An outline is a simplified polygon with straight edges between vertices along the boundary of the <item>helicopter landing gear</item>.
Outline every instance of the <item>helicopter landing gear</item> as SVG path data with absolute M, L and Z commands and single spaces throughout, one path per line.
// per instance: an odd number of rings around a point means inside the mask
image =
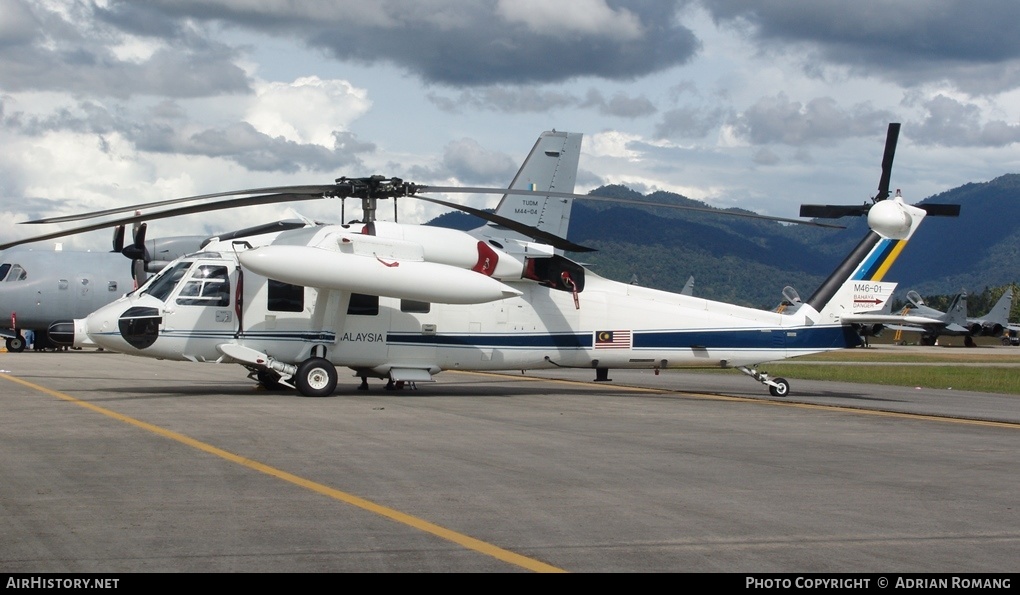
M 784 397 L 788 396 L 790 388 L 789 382 L 783 378 L 770 378 L 766 372 L 758 372 L 757 369 L 752 369 L 742 366 L 737 369 L 748 375 L 769 388 L 770 394 L 775 397 Z
M 338 376 L 336 368 L 329 360 L 319 357 L 313 357 L 306 360 L 299 365 L 292 380 L 302 395 L 309 397 L 323 397 L 328 396 L 334 392 L 337 386 Z
M 19 353 L 23 352 L 26 347 L 26 341 L 20 334 L 15 337 L 7 338 L 5 345 L 8 352 Z
M 266 368 L 262 368 L 257 371 L 255 375 L 257 380 L 261 386 L 267 390 L 274 391 L 286 388 L 282 381 L 281 375 L 274 370 Z

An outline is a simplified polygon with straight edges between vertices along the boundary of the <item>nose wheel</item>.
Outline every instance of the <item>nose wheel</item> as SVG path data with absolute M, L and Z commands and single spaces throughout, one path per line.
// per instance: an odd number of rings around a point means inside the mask
M 336 368 L 329 360 L 319 357 L 314 357 L 306 360 L 299 365 L 292 381 L 298 389 L 301 394 L 307 397 L 322 397 L 329 396 L 335 391 L 338 379 L 338 374 Z
M 26 347 L 26 340 L 20 335 L 6 339 L 5 345 L 8 352 L 17 353 L 23 352 Z

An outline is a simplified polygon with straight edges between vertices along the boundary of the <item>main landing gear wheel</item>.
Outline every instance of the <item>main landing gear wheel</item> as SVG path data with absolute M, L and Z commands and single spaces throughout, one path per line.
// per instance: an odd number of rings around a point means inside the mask
M 8 352 L 19 353 L 23 352 L 26 347 L 26 341 L 21 335 L 9 338 L 6 339 L 6 348 Z
M 314 357 L 306 360 L 299 365 L 293 380 L 300 393 L 308 397 L 327 397 L 335 391 L 338 379 L 338 374 L 334 365 L 324 358 Z
M 784 397 L 789 394 L 790 386 L 788 381 L 783 378 L 774 378 L 770 380 L 775 384 L 773 385 L 769 385 L 769 391 L 772 396 L 777 397 Z

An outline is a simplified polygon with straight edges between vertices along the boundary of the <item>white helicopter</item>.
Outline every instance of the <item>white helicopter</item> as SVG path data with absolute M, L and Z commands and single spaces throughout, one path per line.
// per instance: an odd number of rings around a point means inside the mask
M 756 370 L 759 363 L 860 345 L 859 327 L 890 298 L 895 284 L 880 280 L 927 213 L 923 209 L 905 204 L 900 196 L 886 200 L 894 139 L 887 143 L 880 193 L 866 211 L 871 231 L 820 287 L 792 313 L 759 310 L 604 279 L 562 255 L 561 250 L 585 250 L 540 227 L 569 219 L 570 199 L 595 197 L 551 190 L 524 190 L 517 178 L 494 215 L 420 195 L 427 192 L 494 192 L 490 189 L 423 186 L 386 178 L 339 179 L 333 185 L 268 188 L 176 199 L 182 201 L 224 196 L 253 195 L 203 206 L 175 209 L 149 218 L 227 207 L 330 196 L 362 198 L 365 223 L 318 226 L 258 236 L 211 241 L 202 252 L 178 259 L 136 291 L 73 323 L 75 345 L 93 343 L 114 351 L 154 358 L 241 364 L 265 387 L 291 386 L 306 396 L 327 396 L 336 390 L 339 365 L 352 369 L 365 388 L 367 377 L 387 379 L 390 384 L 431 381 L 442 370 L 519 370 L 562 367 L 596 369 L 596 380 L 608 380 L 609 368 L 659 369 L 689 367 L 737 368 L 768 387 L 774 397 L 789 394 L 789 382 Z M 475 233 L 374 220 L 377 199 L 413 197 L 462 209 L 491 221 Z M 501 211 L 532 217 L 537 227 L 497 214 Z M 518 196 L 510 211 L 503 207 Z

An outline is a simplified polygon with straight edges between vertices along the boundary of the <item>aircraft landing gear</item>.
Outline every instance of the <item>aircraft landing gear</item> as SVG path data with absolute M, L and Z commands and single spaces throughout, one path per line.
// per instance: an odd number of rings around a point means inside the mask
M 285 385 L 281 382 L 282 378 L 280 374 L 273 370 L 266 368 L 261 368 L 256 373 L 256 378 L 260 385 L 267 390 L 274 391 L 284 389 Z
M 15 337 L 7 338 L 5 345 L 8 352 L 20 353 L 24 351 L 26 347 L 26 342 L 23 336 L 19 335 Z
M 296 373 L 292 379 L 301 394 L 308 397 L 323 397 L 328 396 L 334 392 L 337 386 L 338 376 L 336 368 L 329 360 L 319 357 L 313 357 L 306 360 L 299 365 Z
M 769 388 L 770 394 L 775 397 L 784 397 L 788 396 L 790 388 L 789 382 L 783 378 L 770 378 L 767 373 L 741 366 L 737 369 L 748 375 Z

